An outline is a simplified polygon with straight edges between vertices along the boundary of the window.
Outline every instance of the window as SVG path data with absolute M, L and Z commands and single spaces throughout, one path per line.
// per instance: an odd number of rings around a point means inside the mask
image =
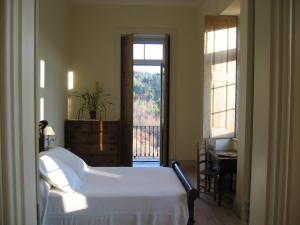
M 134 44 L 134 60 L 157 60 L 162 61 L 163 59 L 163 44 Z
M 205 85 L 206 87 L 205 102 L 207 109 L 204 111 L 210 114 L 205 116 L 208 121 L 209 127 L 208 136 L 215 138 L 232 137 L 236 137 L 236 100 L 237 78 L 237 28 L 236 26 L 237 22 L 236 17 L 225 17 L 220 16 L 216 17 L 206 17 L 205 47 Z

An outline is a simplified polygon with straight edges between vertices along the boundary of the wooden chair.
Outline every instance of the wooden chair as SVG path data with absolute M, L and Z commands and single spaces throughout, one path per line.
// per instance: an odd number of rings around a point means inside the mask
M 209 156 L 208 152 L 209 146 L 206 139 L 202 142 L 197 143 L 197 188 L 200 196 L 200 192 L 203 193 L 210 192 L 213 186 L 214 198 L 216 201 L 217 193 L 217 181 L 218 175 L 217 171 L 213 168 L 213 164 L 209 158 Z M 212 186 L 212 182 L 213 180 L 213 184 Z

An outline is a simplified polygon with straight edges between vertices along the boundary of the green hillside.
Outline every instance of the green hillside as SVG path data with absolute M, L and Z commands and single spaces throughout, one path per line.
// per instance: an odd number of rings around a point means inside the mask
M 136 71 L 134 73 L 133 97 L 134 105 L 134 125 L 136 126 L 140 125 L 155 126 L 159 126 L 160 118 L 161 86 L 161 79 L 160 74 L 156 74 L 144 72 Z

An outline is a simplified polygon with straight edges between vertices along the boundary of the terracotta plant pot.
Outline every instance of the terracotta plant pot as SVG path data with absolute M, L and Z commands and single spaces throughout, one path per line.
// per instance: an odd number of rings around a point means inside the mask
M 96 119 L 96 111 L 91 111 L 89 112 L 90 116 L 90 119 Z

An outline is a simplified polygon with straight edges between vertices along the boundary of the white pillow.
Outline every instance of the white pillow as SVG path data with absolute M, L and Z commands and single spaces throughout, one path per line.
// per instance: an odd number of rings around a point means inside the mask
M 51 149 L 40 154 L 46 154 L 49 156 L 53 156 L 57 158 L 72 169 L 80 178 L 83 178 L 86 172 L 88 167 L 86 163 L 80 158 L 68 150 L 61 147 L 58 147 Z
M 81 184 L 81 180 L 75 172 L 69 167 L 61 161 L 55 157 L 45 154 L 41 154 L 39 158 L 39 167 L 41 175 L 44 179 L 52 185 L 64 192 L 70 193 L 75 192 L 80 188 Z

